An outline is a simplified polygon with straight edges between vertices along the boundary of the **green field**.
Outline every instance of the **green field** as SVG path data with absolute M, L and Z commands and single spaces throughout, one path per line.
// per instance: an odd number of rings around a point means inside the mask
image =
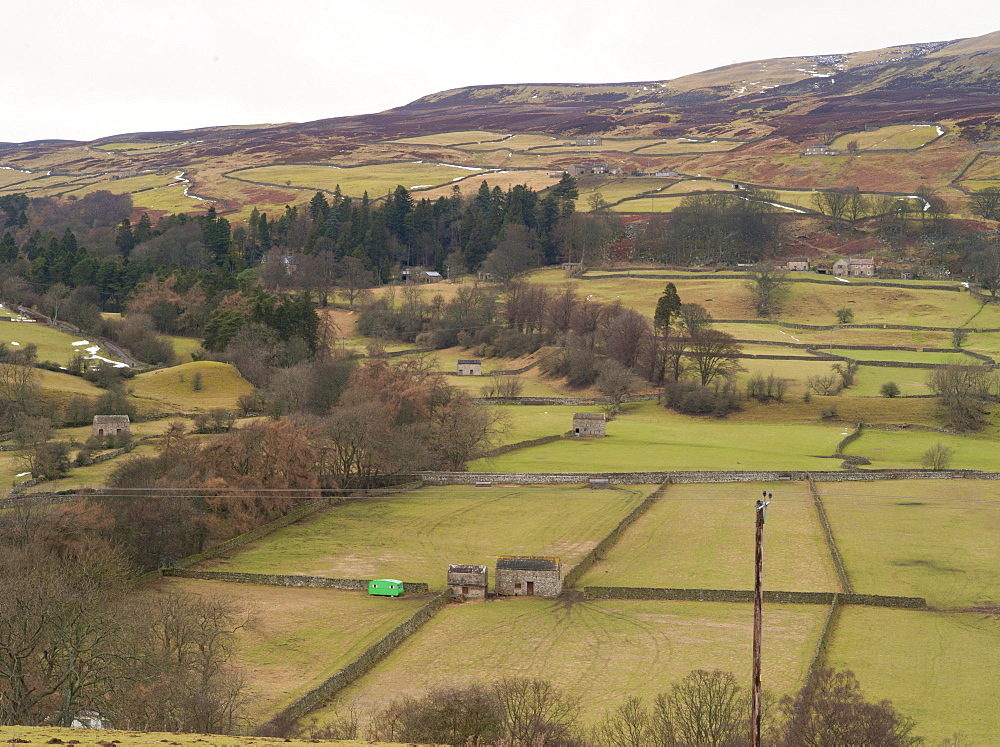
M 926 395 L 932 393 L 927 384 L 928 369 L 898 368 L 863 366 L 858 369 L 854 385 L 842 392 L 843 396 L 860 397 L 872 397 L 881 395 L 881 387 L 886 383 L 892 381 L 899 386 L 901 395 Z
M 393 747 L 389 744 L 364 741 L 329 741 L 314 739 L 298 739 L 172 732 L 142 732 L 138 731 L 86 729 L 46 726 L 0 726 L 0 739 L 11 744 L 75 744 L 84 747 L 106 747 L 109 743 L 127 747 L 148 747 L 152 745 L 197 745 L 201 747 L 272 747 L 279 744 L 283 747 L 313 747 L 317 745 L 331 745 L 335 747 Z
M 805 483 L 740 483 L 727 485 L 711 484 L 672 484 L 644 515 L 634 522 L 607 555 L 589 569 L 578 585 L 735 589 L 753 589 L 754 523 L 754 503 L 765 489 L 773 495 L 768 512 L 766 546 L 767 557 L 766 588 L 789 591 L 841 591 L 809 489 Z
M 167 592 L 196 594 L 214 598 L 227 597 L 251 614 L 251 622 L 237 633 L 238 654 L 235 663 L 251 678 L 256 694 L 253 710 L 257 723 L 263 722 L 334 674 L 429 600 L 428 595 L 389 599 L 370 597 L 366 593 L 331 589 L 292 588 L 173 578 L 166 578 L 146 593 L 153 594 Z
M 138 176 L 113 180 L 105 178 L 99 181 L 92 182 L 78 188 L 66 190 L 63 194 L 67 195 L 72 194 L 78 198 L 99 190 L 106 190 L 116 194 L 132 194 L 177 183 L 172 176 L 161 174 L 143 174 Z
M 693 140 L 685 138 L 679 138 L 635 150 L 636 155 L 648 156 L 659 155 L 682 155 L 704 153 L 727 152 L 733 150 L 744 143 L 740 142 L 717 140 Z
M 972 365 L 979 363 L 974 359 L 958 353 L 924 352 L 918 352 L 902 350 L 894 350 L 890 351 L 880 350 L 850 349 L 829 349 L 823 351 L 857 360 L 868 361 L 873 360 L 880 361 L 940 364 Z
M 563 141 L 561 139 L 551 136 L 536 134 L 517 134 L 497 142 L 486 141 L 479 143 L 469 143 L 462 145 L 458 149 L 473 151 L 485 151 L 503 149 L 514 151 L 524 151 L 541 146 L 557 145 Z
M 37 357 L 39 361 L 46 361 L 65 366 L 78 354 L 87 355 L 86 349 L 96 344 L 100 347 L 96 355 L 117 361 L 117 357 L 98 343 L 73 346 L 74 342 L 89 340 L 83 337 L 73 336 L 41 322 L 13 322 L 0 320 L 0 342 L 14 348 L 34 344 L 37 348 Z
M 1000 598 L 1000 545 L 995 541 L 1000 522 L 997 509 L 1000 487 L 993 481 L 965 480 L 913 480 L 866 483 L 818 483 L 834 536 L 855 590 L 861 593 L 925 597 L 932 607 L 961 608 L 973 605 L 996 604 Z
M 863 132 L 851 132 L 836 138 L 830 147 L 835 150 L 846 151 L 848 143 L 857 141 L 859 149 L 870 151 L 904 149 L 916 149 L 925 145 L 939 136 L 938 126 L 933 125 L 896 125 Z
M 454 686 L 491 681 L 502 676 L 542 678 L 582 700 L 585 722 L 592 723 L 631 695 L 648 701 L 693 669 L 721 669 L 734 672 L 742 681 L 750 677 L 752 606 L 737 604 L 618 600 L 574 602 L 536 598 L 465 604 L 444 609 L 358 682 L 339 693 L 332 705 L 316 714 L 321 722 L 352 706 L 363 713 L 406 695 L 417 695 L 434 686 Z M 801 684 L 828 609 L 823 606 L 780 605 L 766 610 L 763 637 L 763 685 L 779 694 L 796 690 Z
M 214 570 L 356 578 L 388 577 L 429 583 L 432 589 L 444 587 L 448 563 L 494 565 L 496 556 L 535 554 L 560 557 L 565 571 L 575 565 L 652 487 L 635 487 L 633 492 L 603 492 L 577 487 L 548 486 L 475 488 L 468 486 L 426 488 L 400 496 L 354 500 L 278 531 L 225 559 L 210 561 L 205 567 Z
M 655 195 L 623 200 L 610 208 L 613 212 L 628 213 L 652 213 L 671 212 L 679 206 L 685 197 L 681 195 Z
M 234 178 L 280 186 L 290 182 L 293 187 L 333 191 L 338 184 L 345 195 L 360 197 L 366 191 L 371 198 L 380 198 L 400 185 L 410 190 L 419 190 L 459 181 L 484 170 L 424 162 L 401 162 L 397 163 L 348 167 L 296 164 L 267 166 L 239 170 L 228 175 Z
M 963 435 L 922 431 L 878 431 L 869 429 L 846 449 L 848 454 L 865 456 L 871 459 L 873 468 L 921 468 L 921 457 L 929 449 L 940 443 L 952 449 L 954 457 L 950 466 L 956 469 L 977 469 L 992 471 L 997 469 L 997 442 L 995 433 Z
M 216 203 L 210 200 L 202 200 L 184 195 L 184 188 L 190 185 L 180 182 L 160 187 L 132 194 L 133 204 L 137 207 L 165 211 L 169 213 L 187 213 L 205 210 Z
M 873 700 L 889 698 L 899 710 L 917 720 L 915 732 L 935 745 L 959 732 L 965 736 L 964 745 L 994 745 L 1000 730 L 1000 711 L 996 707 L 996 693 L 992 686 L 1000 663 L 1000 623 L 995 614 L 929 612 L 879 609 L 866 607 L 845 607 L 828 651 L 828 662 L 831 666 L 850 669 L 856 673 L 866 696 Z
M 393 143 L 422 144 L 441 145 L 445 146 L 472 143 L 482 143 L 500 140 L 508 136 L 506 134 L 481 130 L 462 131 L 423 135 L 403 138 L 387 141 Z
M 624 464 L 631 470 L 782 469 L 835 469 L 840 462 L 820 457 L 831 455 L 842 435 L 842 426 L 818 424 L 738 422 L 673 414 L 650 402 L 626 406 L 627 412 L 608 424 L 606 438 L 568 439 L 516 451 L 487 460 L 479 460 L 470 464 L 469 469 L 475 471 L 527 472 L 570 472 L 621 471 Z
M 134 378 L 130 383 L 133 396 L 140 400 L 142 408 L 159 412 L 204 412 L 219 408 L 230 410 L 236 409 L 238 397 L 253 390 L 252 385 L 241 377 L 235 367 L 224 363 L 208 361 L 186 363 L 173 367 L 146 372 Z M 201 390 L 194 389 L 195 374 L 201 374 Z
M 192 354 L 202 349 L 202 340 L 199 338 L 188 337 L 175 335 L 163 335 L 162 338 L 170 341 L 177 359 L 181 363 L 193 362 Z
M 590 198 L 595 194 L 600 194 L 605 201 L 613 203 L 645 193 L 656 192 L 672 184 L 674 180 L 663 178 L 615 178 L 581 186 L 580 191 L 580 197 L 576 202 L 577 210 L 590 210 Z M 664 272 L 661 268 L 658 272 Z

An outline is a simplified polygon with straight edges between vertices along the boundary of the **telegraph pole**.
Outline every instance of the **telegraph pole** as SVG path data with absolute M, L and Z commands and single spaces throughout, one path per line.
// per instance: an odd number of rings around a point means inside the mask
M 763 594 L 762 589 L 763 533 L 767 507 L 772 495 L 763 490 L 763 497 L 769 500 L 757 500 L 756 507 L 755 575 L 754 590 L 753 658 L 751 718 L 751 747 L 760 747 L 761 743 L 761 659 L 762 613 Z

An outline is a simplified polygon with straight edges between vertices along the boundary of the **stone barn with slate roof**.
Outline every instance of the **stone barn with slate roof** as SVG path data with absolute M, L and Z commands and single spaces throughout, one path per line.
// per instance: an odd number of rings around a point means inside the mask
M 484 565 L 460 565 L 450 564 L 448 568 L 448 584 L 454 596 L 463 596 L 467 598 L 486 598 L 488 588 L 488 568 Z
M 467 375 L 482 376 L 482 361 L 477 359 L 462 359 L 457 361 L 457 375 Z
M 604 413 L 575 413 L 573 416 L 573 436 L 580 436 L 602 437 L 606 436 L 606 417 Z
M 551 597 L 558 596 L 562 591 L 561 564 L 559 558 L 520 556 L 501 556 L 497 558 L 496 571 L 496 594 L 503 596 L 542 596 Z
M 128 415 L 99 415 L 94 416 L 92 428 L 92 435 L 98 437 L 124 435 L 130 434 L 130 420 Z

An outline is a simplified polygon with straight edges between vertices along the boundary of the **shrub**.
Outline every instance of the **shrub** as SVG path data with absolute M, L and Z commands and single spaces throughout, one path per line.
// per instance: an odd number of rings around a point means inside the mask
M 773 400 L 782 402 L 787 391 L 788 383 L 786 379 L 777 376 L 772 372 L 766 376 L 759 372 L 752 375 L 746 383 L 746 399 L 755 399 L 763 404 Z
M 922 456 L 921 463 L 924 468 L 935 471 L 941 471 L 949 468 L 953 459 L 953 450 L 949 447 L 939 442 L 934 446 L 927 450 Z
M 824 375 L 814 375 L 807 378 L 806 383 L 808 390 L 816 394 L 827 396 L 836 395 L 843 386 L 842 378 L 835 372 Z
M 521 396 L 523 389 L 523 383 L 519 377 L 507 375 L 498 375 L 490 377 L 487 383 L 482 386 L 481 393 L 484 398 L 511 398 Z
M 685 380 L 668 382 L 664 387 L 663 394 L 665 406 L 678 412 L 686 414 L 711 414 L 717 417 L 723 417 L 730 412 L 741 410 L 741 399 L 733 379 L 725 379 L 708 386 L 703 386 L 693 381 Z
M 880 388 L 880 395 L 887 398 L 894 398 L 900 395 L 900 387 L 893 381 L 886 381 Z
M 842 307 L 836 311 L 837 320 L 839 324 L 848 324 L 854 321 L 854 314 L 853 310 L 847 307 Z
M 821 410 L 820 415 L 821 419 L 827 420 L 828 419 L 835 419 L 838 415 L 838 413 L 836 405 L 832 405 Z

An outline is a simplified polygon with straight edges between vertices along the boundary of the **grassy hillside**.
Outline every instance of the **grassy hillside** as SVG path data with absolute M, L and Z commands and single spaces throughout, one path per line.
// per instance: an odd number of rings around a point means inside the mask
M 208 361 L 200 361 L 148 372 L 135 377 L 130 383 L 133 395 L 140 400 L 140 405 L 146 409 L 159 412 L 205 412 L 218 408 L 234 410 L 239 396 L 250 392 L 253 388 L 232 365 Z M 200 389 L 195 387 L 200 379 Z

